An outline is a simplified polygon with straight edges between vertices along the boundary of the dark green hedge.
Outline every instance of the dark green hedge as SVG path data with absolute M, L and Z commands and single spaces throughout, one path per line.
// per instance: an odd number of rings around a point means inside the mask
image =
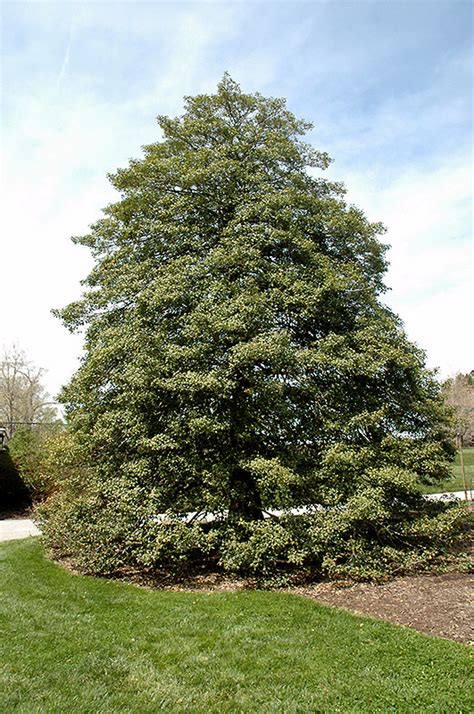
M 8 450 L 9 449 L 0 450 L 0 514 L 4 514 L 13 511 L 25 508 L 31 505 L 31 497 L 28 489 L 21 478 Z

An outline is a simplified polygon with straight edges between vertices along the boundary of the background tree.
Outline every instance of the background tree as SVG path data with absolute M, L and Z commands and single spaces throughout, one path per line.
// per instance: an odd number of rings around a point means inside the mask
M 28 360 L 24 352 L 14 345 L 11 349 L 5 350 L 3 356 L 0 360 L 0 425 L 6 429 L 8 438 L 12 438 L 18 426 L 29 427 L 40 422 L 47 423 L 55 420 L 57 411 L 41 381 L 45 370 L 36 367 Z
M 81 464 L 80 476 L 73 473 L 42 515 L 50 546 L 74 556 L 81 567 L 97 572 L 112 572 L 123 567 L 154 568 L 198 561 L 229 569 L 267 574 L 281 568 L 336 574 L 347 568 L 364 575 L 428 559 L 455 534 L 459 514 L 439 504 L 426 504 L 416 484 L 445 478 L 449 470 L 447 419 L 438 386 L 424 366 L 424 355 L 407 340 L 399 319 L 382 303 L 385 247 L 380 243 L 381 225 L 369 222 L 361 211 L 344 203 L 344 188 L 319 176 L 330 160 L 300 139 L 311 125 L 292 116 L 283 101 L 245 93 L 226 75 L 215 94 L 187 98 L 184 115 L 176 119 L 158 117 L 163 139 L 144 148 L 144 157 L 109 177 L 120 195 L 86 236 L 74 240 L 91 248 L 96 261 L 81 299 L 59 312 L 69 330 L 86 329 L 85 359 L 63 395 Z M 327 510 L 296 517 L 289 509 L 306 504 L 323 504 Z M 283 508 L 284 516 L 264 520 L 265 511 Z M 192 523 L 185 523 L 182 515 L 196 511 Z M 214 515 L 200 522 L 198 513 Z
M 1 509 L 15 509 L 30 505 L 32 496 L 36 500 L 45 496 L 50 488 L 50 477 L 41 466 L 46 456 L 47 448 L 55 430 L 60 428 L 57 416 L 57 410 L 44 388 L 42 381 L 44 370 L 36 367 L 28 360 L 24 352 L 14 345 L 11 349 L 5 350 L 0 362 L 0 426 L 6 430 L 6 448 L 0 453 L 0 494 L 2 502 Z
M 454 415 L 453 426 L 453 434 L 455 438 L 460 457 L 461 473 L 463 481 L 465 495 L 465 499 L 468 500 L 468 489 L 464 463 L 463 448 L 467 441 L 470 445 L 474 436 L 474 393 L 473 372 L 466 374 L 459 373 L 444 382 L 443 386 L 443 390 L 445 401 L 453 410 Z
M 458 373 L 454 376 L 446 380 L 443 385 L 443 392 L 446 402 L 454 411 L 455 418 L 453 425 L 456 438 L 459 443 L 464 444 L 474 433 L 474 392 L 473 373 L 466 374 Z

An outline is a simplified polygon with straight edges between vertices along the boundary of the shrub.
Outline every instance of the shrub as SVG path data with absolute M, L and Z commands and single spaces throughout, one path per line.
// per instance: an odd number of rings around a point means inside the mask
M 64 425 L 59 423 L 39 425 L 33 428 L 19 427 L 10 441 L 9 446 L 11 457 L 20 476 L 30 493 L 33 501 L 37 502 L 45 499 L 56 488 L 56 482 L 61 476 L 61 471 L 64 465 L 63 452 L 69 445 Z M 62 464 L 58 470 L 58 463 Z

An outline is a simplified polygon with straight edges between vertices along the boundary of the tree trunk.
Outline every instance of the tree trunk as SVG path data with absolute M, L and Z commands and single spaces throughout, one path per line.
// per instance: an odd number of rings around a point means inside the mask
M 458 446 L 460 457 L 460 463 L 463 486 L 465 498 L 465 501 L 468 501 L 468 493 L 464 462 L 463 453 L 463 436 L 458 434 Z
M 242 520 L 250 521 L 263 519 L 261 496 L 254 476 L 246 469 L 235 464 L 229 477 L 229 520 L 234 521 Z M 246 401 L 245 394 L 250 385 L 246 377 L 241 377 L 236 385 L 230 407 L 230 419 L 229 450 L 233 457 L 234 464 L 240 459 L 247 457 L 253 452 L 252 445 L 241 435 L 245 430 L 242 426 L 249 423 L 249 417 L 246 411 Z
M 229 497 L 229 520 L 235 521 L 240 520 L 250 521 L 263 519 L 262 505 L 261 498 L 254 476 L 248 471 L 240 467 L 236 467 L 233 472 L 230 480 Z

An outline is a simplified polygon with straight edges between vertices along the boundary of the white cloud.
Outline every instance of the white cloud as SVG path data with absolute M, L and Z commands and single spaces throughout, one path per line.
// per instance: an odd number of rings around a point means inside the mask
M 68 381 L 77 364 L 82 345 L 80 337 L 70 335 L 51 313 L 51 309 L 61 307 L 81 295 L 80 281 L 90 272 L 92 261 L 88 251 L 72 244 L 68 237 L 86 233 L 90 224 L 99 218 L 101 209 L 117 197 L 105 175 L 140 154 L 140 147 L 157 139 L 158 129 L 154 119 L 157 113 L 175 113 L 181 110 L 183 95 L 213 89 L 222 72 L 220 68 L 210 73 L 201 71 L 207 53 L 217 38 L 222 41 L 235 25 L 235 10 L 223 8 L 215 18 L 211 5 L 205 12 L 184 4 L 177 14 L 163 12 L 158 26 L 146 23 L 142 14 L 123 15 L 124 8 L 118 7 L 111 17 L 109 9 L 87 13 L 84 6 L 77 7 L 72 21 L 59 5 L 45 7 L 38 16 L 47 28 L 53 23 L 62 27 L 65 44 L 61 61 L 52 72 L 43 64 L 46 49 L 38 44 L 24 50 L 22 67 L 38 68 L 35 84 L 28 78 L 22 83 L 8 83 L 8 107 L 4 109 L 2 119 L 5 151 L 2 161 L 2 236 L 1 259 L 3 268 L 0 289 L 1 326 L 0 345 L 20 344 L 34 363 L 47 369 L 46 386 L 53 395 Z M 127 28 L 141 38 L 155 34 L 157 45 L 166 45 L 166 61 L 124 97 L 99 96 L 92 86 L 71 74 L 75 55 L 81 53 L 82 33 L 102 18 L 105 29 L 109 20 L 124 32 Z M 99 49 L 105 60 L 109 49 L 105 43 Z
M 348 200 L 364 210 L 371 220 L 382 221 L 389 230 L 383 239 L 390 245 L 388 256 L 390 265 L 385 281 L 391 289 L 384 300 L 400 315 L 405 324 L 409 337 L 427 351 L 429 367 L 439 367 L 442 375 L 473 369 L 474 356 L 472 332 L 469 327 L 472 316 L 473 293 L 472 230 L 472 168 L 465 156 L 452 158 L 435 170 L 421 169 L 401 172 L 389 183 L 376 173 L 346 173 L 344 179 L 348 189 Z M 331 173 L 338 177 L 336 167 L 331 167 Z
M 8 12 L 17 17 L 26 38 L 5 61 L 3 124 L 3 193 L 1 261 L 4 267 L 0 284 L 1 343 L 19 342 L 34 362 L 49 369 L 47 387 L 53 392 L 72 375 L 80 349 L 80 339 L 69 335 L 49 311 L 80 296 L 80 281 L 88 272 L 92 262 L 87 251 L 71 244 L 67 236 L 83 234 L 114 195 L 105 174 L 140 154 L 140 146 L 157 139 L 156 113 L 173 114 L 181 111 L 183 94 L 212 91 L 227 68 L 246 90 L 289 96 L 289 108 L 299 101 L 302 115 L 316 120 L 315 144 L 329 150 L 338 160 L 329 173 L 347 183 L 350 200 L 387 225 L 391 266 L 387 279 L 393 290 L 386 298 L 405 321 L 410 337 L 428 350 L 429 364 L 441 366 L 444 372 L 471 368 L 468 340 L 470 286 L 468 246 L 471 170 L 465 157 L 446 158 L 433 143 L 430 168 L 415 155 L 403 171 L 395 154 L 410 141 L 410 151 L 424 131 L 444 140 L 466 111 L 458 94 L 450 95 L 451 79 L 466 76 L 465 56 L 442 57 L 435 83 L 414 95 L 398 91 L 370 95 L 368 90 L 379 82 L 378 67 L 397 55 L 399 38 L 395 33 L 377 33 L 368 50 L 367 40 L 344 21 L 351 5 L 298 3 L 305 11 L 298 17 L 277 3 L 82 3 L 10 3 Z M 376 150 L 383 159 L 369 173 L 367 155 Z M 416 33 L 411 33 L 413 47 L 419 42 Z

